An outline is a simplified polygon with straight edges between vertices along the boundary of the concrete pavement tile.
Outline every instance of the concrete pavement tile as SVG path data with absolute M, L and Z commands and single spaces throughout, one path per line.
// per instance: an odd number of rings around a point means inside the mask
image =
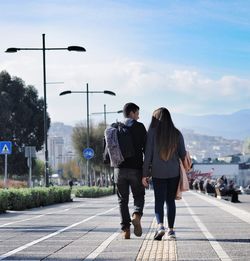
M 101 253 L 95 260 L 96 261 L 109 261 L 113 260 L 126 261 L 134 261 L 136 257 L 137 253 L 138 252 L 130 252 L 129 249 L 125 252 L 123 252 L 113 253 L 112 251 L 112 255 L 108 252 Z

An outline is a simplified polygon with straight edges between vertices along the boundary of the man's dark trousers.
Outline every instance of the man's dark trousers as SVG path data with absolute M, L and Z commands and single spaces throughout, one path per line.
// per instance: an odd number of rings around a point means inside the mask
M 121 229 L 124 230 L 130 227 L 130 223 L 131 221 L 128 204 L 129 202 L 129 198 L 130 186 L 133 195 L 134 201 L 134 209 L 133 213 L 137 213 L 141 216 L 143 215 L 144 199 L 145 194 L 145 190 L 142 184 L 142 170 L 138 169 L 122 168 L 114 168 L 114 175 L 117 186 L 118 203 L 119 203 L 121 219 Z

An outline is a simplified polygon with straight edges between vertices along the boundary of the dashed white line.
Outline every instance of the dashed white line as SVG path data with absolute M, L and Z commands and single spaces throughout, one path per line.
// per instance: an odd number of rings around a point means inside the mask
M 183 197 L 183 201 L 192 217 L 200 229 L 201 231 L 208 240 L 212 247 L 214 249 L 221 261 L 228 261 L 232 260 L 223 249 L 213 236 L 208 230 L 207 228 L 198 217 L 192 210 L 189 206 L 185 199 Z

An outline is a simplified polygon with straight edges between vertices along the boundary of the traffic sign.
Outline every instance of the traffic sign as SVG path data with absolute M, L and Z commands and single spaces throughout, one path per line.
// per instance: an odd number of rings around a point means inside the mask
M 92 158 L 93 158 L 94 154 L 94 150 L 91 148 L 85 148 L 83 151 L 83 156 L 88 160 Z
M 12 142 L 8 141 L 1 141 L 0 144 L 0 154 L 11 154 L 12 152 Z
M 36 155 L 36 150 L 35 146 L 25 146 L 25 157 L 34 157 L 35 159 Z

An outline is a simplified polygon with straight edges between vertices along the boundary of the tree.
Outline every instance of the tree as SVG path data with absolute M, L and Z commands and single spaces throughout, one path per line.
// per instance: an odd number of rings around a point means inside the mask
M 72 160 L 68 162 L 63 164 L 60 164 L 60 168 L 63 169 L 63 173 L 62 175 L 63 179 L 68 180 L 74 179 L 79 180 L 80 178 L 80 169 L 76 161 L 74 160 Z
M 98 126 L 94 127 L 90 123 L 90 136 L 89 134 L 90 142 L 90 147 L 94 150 L 95 156 L 91 159 L 90 160 L 90 164 L 94 167 L 95 171 L 100 172 L 102 172 L 104 168 L 103 161 L 103 147 L 104 131 L 105 127 L 103 123 L 100 123 Z M 72 141 L 77 154 L 79 159 L 85 164 L 87 159 L 83 158 L 83 149 L 87 147 L 87 130 L 86 126 L 82 123 L 80 123 L 73 128 Z
M 1 110 L 0 119 L 0 140 L 5 141 L 12 141 L 12 154 L 8 158 L 8 172 L 13 175 L 14 174 L 20 176 L 28 173 L 28 168 L 24 153 L 24 146 L 35 146 L 37 151 L 41 150 L 44 142 L 44 103 L 43 99 L 38 97 L 38 93 L 34 86 L 30 85 L 26 86 L 23 80 L 17 77 L 11 77 L 5 70 L 0 73 L 0 112 Z M 0 172 L 3 172 L 3 157 L 0 157 Z M 47 115 L 48 123 L 47 121 L 48 130 L 50 125 L 50 117 Z
M 32 178 L 35 179 L 40 180 L 44 175 L 45 163 L 42 161 L 38 159 L 34 159 L 32 162 L 32 167 L 34 164 L 34 167 L 32 169 Z

